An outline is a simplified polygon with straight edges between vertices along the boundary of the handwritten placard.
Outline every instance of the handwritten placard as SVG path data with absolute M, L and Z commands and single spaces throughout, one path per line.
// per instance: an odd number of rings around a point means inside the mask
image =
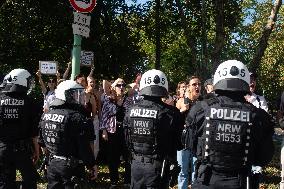
M 42 74 L 51 75 L 55 75 L 57 73 L 58 63 L 57 61 L 39 61 L 39 69 Z
M 83 51 L 82 49 L 81 53 L 80 62 L 81 66 L 92 66 L 92 65 L 94 61 L 94 53 L 91 51 Z

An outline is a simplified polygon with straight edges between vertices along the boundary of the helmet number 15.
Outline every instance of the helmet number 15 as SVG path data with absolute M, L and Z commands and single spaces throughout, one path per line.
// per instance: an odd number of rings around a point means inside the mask
M 218 71 L 219 76 L 222 77 L 223 76 L 227 76 L 228 73 L 227 68 L 223 68 L 223 69 Z
M 17 76 L 14 76 L 12 79 L 12 81 L 17 81 Z
M 146 78 L 145 79 L 145 84 L 146 84 L 150 85 L 152 82 L 152 77 L 148 77 Z M 159 79 L 159 83 L 160 83 L 163 85 L 165 85 L 166 81 L 166 79 L 162 77 L 160 81 Z M 153 80 L 155 84 L 159 84 L 157 83 L 155 83 L 155 79 L 153 79 Z
M 228 75 L 228 73 L 229 73 L 227 68 L 223 68 L 223 69 L 218 71 L 219 76 L 222 77 L 223 76 L 224 77 Z M 242 77 L 245 77 L 245 69 L 240 69 L 239 75 Z

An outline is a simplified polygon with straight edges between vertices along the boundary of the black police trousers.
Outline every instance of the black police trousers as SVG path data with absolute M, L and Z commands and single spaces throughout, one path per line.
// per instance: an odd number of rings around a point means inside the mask
M 198 178 L 196 179 L 191 187 L 193 189 L 246 189 L 246 176 L 244 175 L 240 175 L 236 174 L 234 175 L 230 174 L 230 175 L 214 173 L 211 175 L 210 175 L 205 179 L 206 181 L 202 180 L 204 179 Z
M 169 187 L 169 178 L 164 177 L 163 179 L 161 178 L 162 162 L 163 161 L 159 161 L 148 158 L 144 158 L 142 155 L 140 158 L 134 157 L 131 164 L 131 185 L 130 189 L 168 189 Z
M 19 170 L 21 174 L 23 182 L 22 183 L 22 189 L 36 189 L 37 187 L 37 182 L 38 174 L 34 165 L 33 164 L 31 156 L 31 150 L 27 149 L 28 145 L 23 146 L 23 145 L 20 146 L 16 144 L 18 143 L 12 144 L 4 144 L 0 142 L 0 189 L 13 189 L 17 188 L 15 180 L 16 180 L 16 170 Z
M 64 160 L 55 158 L 51 158 L 47 169 L 48 189 L 74 189 L 75 184 L 72 179 L 75 176 L 79 178 L 85 178 L 85 173 L 84 164 L 74 163 L 68 160 Z

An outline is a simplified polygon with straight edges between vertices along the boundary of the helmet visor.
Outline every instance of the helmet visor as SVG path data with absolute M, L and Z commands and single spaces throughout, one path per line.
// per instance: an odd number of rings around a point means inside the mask
M 81 88 L 79 89 L 73 89 L 67 90 L 65 96 L 66 94 L 66 101 L 67 103 L 71 103 L 85 105 L 86 97 L 86 96 L 85 92 L 83 88 L 81 90 Z

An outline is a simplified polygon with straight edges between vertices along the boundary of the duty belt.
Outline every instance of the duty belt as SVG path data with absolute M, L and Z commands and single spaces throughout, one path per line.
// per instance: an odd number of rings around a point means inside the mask
M 79 164 L 83 164 L 83 161 L 81 160 L 79 160 L 73 157 L 70 158 L 62 156 L 54 155 L 51 156 L 51 160 L 54 159 L 58 159 L 66 161 L 73 161 L 71 160 L 75 161 L 73 160 L 78 161 Z
M 141 155 L 133 154 L 132 157 L 132 159 L 136 161 L 140 161 L 144 163 L 153 163 L 155 161 L 162 161 L 161 159 L 156 157 L 157 158 L 153 157 L 150 157 L 145 155 Z
M 215 167 L 210 168 L 212 169 L 212 173 L 215 174 L 224 175 L 222 174 L 230 176 L 247 175 L 249 172 L 249 170 L 244 168 L 236 170 L 228 170 L 230 169 L 225 170 L 219 169 Z

